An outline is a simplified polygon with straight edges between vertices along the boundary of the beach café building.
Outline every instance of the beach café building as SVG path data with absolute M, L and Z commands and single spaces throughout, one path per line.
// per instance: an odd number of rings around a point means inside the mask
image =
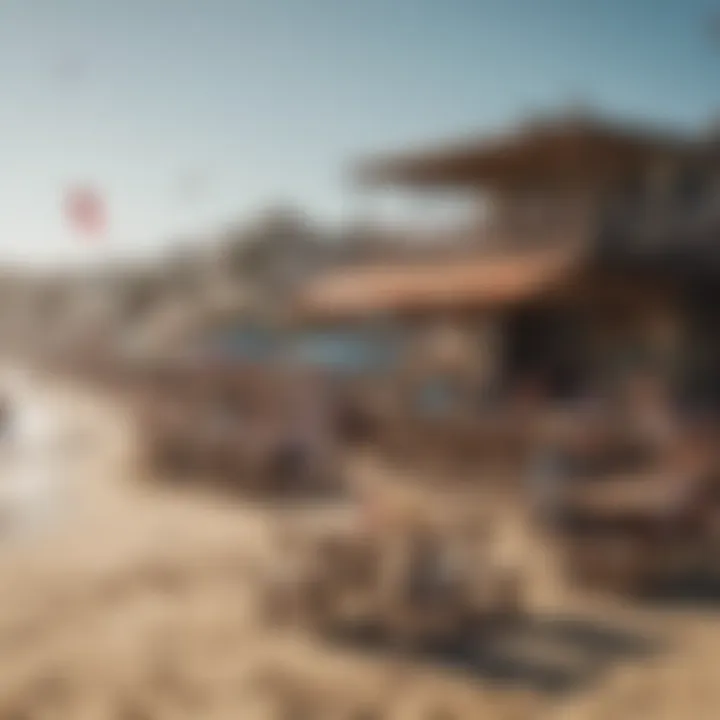
M 563 398 L 612 389 L 635 371 L 652 371 L 685 397 L 717 402 L 720 398 L 720 262 L 720 145 L 712 137 L 686 136 L 576 114 L 527 123 L 496 137 L 466 140 L 428 150 L 368 159 L 353 169 L 354 180 L 367 189 L 403 188 L 424 198 L 455 192 L 478 198 L 470 213 L 431 242 L 406 239 L 401 252 L 391 243 L 360 264 L 332 269 L 311 280 L 294 299 L 293 315 L 306 331 L 324 339 L 325 346 L 367 356 L 388 371 L 417 371 L 461 385 L 463 402 L 500 395 L 529 378 L 540 379 L 552 397 Z

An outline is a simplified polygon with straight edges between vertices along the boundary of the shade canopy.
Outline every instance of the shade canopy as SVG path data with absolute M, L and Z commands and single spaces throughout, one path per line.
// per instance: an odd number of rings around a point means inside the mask
M 335 272 L 318 279 L 304 290 L 297 300 L 296 309 L 305 319 L 346 318 L 388 313 L 401 313 L 458 308 L 496 307 L 528 300 L 557 285 L 582 263 L 583 252 L 577 247 L 560 247 L 511 253 L 482 254 L 448 261 L 410 263 L 396 266 L 376 265 Z
M 433 149 L 375 158 L 361 163 L 355 170 L 355 178 L 363 185 L 397 185 L 434 188 L 499 186 L 530 184 L 540 182 L 575 183 L 581 181 L 597 181 L 622 175 L 644 167 L 650 162 L 672 158 L 688 152 L 689 143 L 675 134 L 583 117 L 573 117 L 526 124 L 508 133 L 494 137 L 473 138 Z

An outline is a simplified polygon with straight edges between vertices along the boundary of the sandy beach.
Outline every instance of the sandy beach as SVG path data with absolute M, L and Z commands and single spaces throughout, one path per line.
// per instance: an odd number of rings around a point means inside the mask
M 4 451 L 3 483 L 21 485 L 30 477 L 31 490 L 7 496 L 0 555 L 0 581 L 4 590 L 0 607 L 0 718 L 285 718 L 273 703 L 307 711 L 307 718 L 566 718 L 572 720 L 637 717 L 714 719 L 713 707 L 720 701 L 720 671 L 712 660 L 720 634 L 720 616 L 712 606 L 631 607 L 599 599 L 544 608 L 514 644 L 480 651 L 476 657 L 399 657 L 386 651 L 333 646 L 295 633 L 276 631 L 258 624 L 255 600 L 257 569 L 272 561 L 268 534 L 284 517 L 282 512 L 178 492 L 148 482 L 137 461 L 131 424 L 123 410 L 78 388 L 36 381 L 23 398 L 43 420 Z

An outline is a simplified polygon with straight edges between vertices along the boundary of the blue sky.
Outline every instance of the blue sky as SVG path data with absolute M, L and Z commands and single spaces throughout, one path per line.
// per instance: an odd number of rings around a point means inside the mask
M 183 235 L 214 230 L 274 200 L 292 200 L 323 217 L 338 217 L 353 201 L 342 180 L 347 162 L 369 151 L 401 148 L 470 131 L 494 129 L 531 113 L 579 100 L 609 113 L 689 127 L 705 124 L 720 106 L 720 34 L 714 46 L 703 26 L 719 0 L 286 0 L 4 0 L 0 5 L 0 259 L 51 263 L 151 252 Z M 106 243 L 93 248 L 73 235 L 63 217 L 63 192 L 76 183 L 91 183 L 105 193 L 112 218 Z M 194 181 L 202 186 L 193 194 L 183 194 L 181 185 Z

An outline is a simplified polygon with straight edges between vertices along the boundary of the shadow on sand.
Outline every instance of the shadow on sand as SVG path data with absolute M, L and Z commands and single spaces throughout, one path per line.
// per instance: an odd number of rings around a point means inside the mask
M 555 695 L 570 693 L 584 688 L 596 681 L 615 664 L 649 657 L 663 650 L 663 643 L 641 632 L 611 626 L 603 621 L 578 617 L 554 616 L 526 620 L 506 632 L 500 632 L 490 637 L 470 639 L 444 646 L 406 654 L 407 659 L 460 672 L 480 681 L 491 682 L 496 685 L 518 687 Z M 388 652 L 388 645 L 376 637 L 355 634 L 351 637 L 345 636 L 342 640 L 367 652 Z
M 644 600 L 649 607 L 670 611 L 711 611 L 720 612 L 720 574 L 698 573 L 674 579 L 655 588 Z

